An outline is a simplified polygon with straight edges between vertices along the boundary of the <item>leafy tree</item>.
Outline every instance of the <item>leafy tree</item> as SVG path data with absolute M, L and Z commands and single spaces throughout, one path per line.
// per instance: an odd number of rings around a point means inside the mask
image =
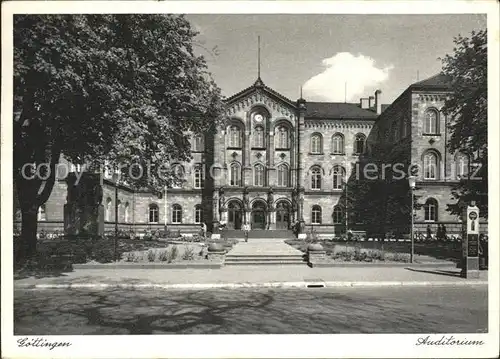
M 457 204 L 449 206 L 448 210 L 452 213 L 460 214 L 462 205 L 474 199 L 480 208 L 481 215 L 487 218 L 488 210 L 488 177 L 487 122 L 487 34 L 486 29 L 478 32 L 472 32 L 470 37 L 457 36 L 454 40 L 455 46 L 452 55 L 447 55 L 442 59 L 443 67 L 442 72 L 449 80 L 451 93 L 444 105 L 443 112 L 450 118 L 449 127 L 451 135 L 448 145 L 450 153 L 462 152 L 468 155 L 475 167 L 479 169 L 475 176 L 462 180 L 452 191 L 453 196 L 459 200 Z M 470 172 L 476 172 L 474 168 Z
M 100 164 L 106 158 L 115 163 L 151 163 L 156 165 L 185 160 L 190 157 L 190 148 L 185 131 L 200 133 L 208 131 L 220 118 L 222 107 L 220 92 L 207 70 L 204 58 L 194 54 L 193 45 L 197 34 L 183 16 L 157 15 L 16 15 L 14 20 L 14 181 L 22 217 L 21 245 L 15 261 L 20 262 L 36 253 L 37 209 L 50 197 L 56 178 L 55 167 L 62 155 L 75 163 Z M 160 177 L 156 170 L 135 179 L 126 176 L 130 171 L 122 171 L 126 180 L 157 191 L 172 179 L 172 174 L 165 170 Z M 33 170 L 25 164 L 36 164 L 40 175 L 32 178 Z

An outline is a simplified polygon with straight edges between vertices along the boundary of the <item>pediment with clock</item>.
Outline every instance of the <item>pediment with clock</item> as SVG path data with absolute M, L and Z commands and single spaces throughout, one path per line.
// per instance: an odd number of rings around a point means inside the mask
M 297 108 L 294 102 L 268 87 L 259 79 L 252 86 L 226 99 L 226 115 L 228 119 L 240 119 L 248 129 L 260 125 L 268 129 L 272 128 L 273 122 L 277 120 L 287 119 L 294 127 L 297 120 Z

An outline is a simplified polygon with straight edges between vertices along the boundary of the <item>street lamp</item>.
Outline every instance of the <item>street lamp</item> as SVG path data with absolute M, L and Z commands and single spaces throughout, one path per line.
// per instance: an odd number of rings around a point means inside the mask
M 408 178 L 410 190 L 411 192 L 411 246 L 410 263 L 413 263 L 414 259 L 414 191 L 416 184 L 416 177 L 414 176 L 409 176 Z
M 118 213 L 119 209 L 118 204 L 118 176 L 116 176 L 115 179 L 114 187 L 115 193 L 115 226 L 114 247 L 114 261 L 118 260 L 117 252 L 118 240 Z

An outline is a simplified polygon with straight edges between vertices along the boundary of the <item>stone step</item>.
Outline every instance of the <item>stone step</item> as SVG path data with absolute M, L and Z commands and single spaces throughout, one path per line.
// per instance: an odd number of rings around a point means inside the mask
M 224 264 L 229 266 L 242 265 L 292 265 L 305 264 L 307 263 L 302 260 L 266 260 L 268 261 L 254 260 L 234 261 L 226 259 Z
M 294 239 L 295 237 L 294 233 L 290 230 L 251 230 L 248 234 L 249 240 L 254 239 Z M 244 239 L 244 231 L 240 230 L 225 230 L 220 234 L 224 237 L 230 239 Z
M 304 256 L 300 255 L 235 255 L 229 256 L 230 255 L 226 256 L 226 261 L 229 260 L 235 261 L 256 260 L 265 260 L 263 261 L 270 260 L 298 260 L 302 261 Z

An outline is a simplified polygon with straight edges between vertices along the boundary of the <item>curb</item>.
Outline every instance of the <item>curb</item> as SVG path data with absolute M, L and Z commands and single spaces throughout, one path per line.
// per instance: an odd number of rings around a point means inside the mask
M 107 269 L 115 270 L 116 269 L 160 269 L 158 270 L 165 269 L 219 269 L 223 267 L 223 263 L 214 261 L 215 262 L 189 263 L 169 263 L 171 264 L 163 263 L 120 263 L 102 264 L 98 263 L 94 264 L 73 264 L 73 269 L 84 270 Z
M 14 286 L 14 290 L 23 289 L 93 289 L 122 288 L 144 289 L 148 288 L 165 289 L 179 289 L 190 290 L 213 289 L 263 288 L 328 288 L 351 287 L 391 287 L 404 286 L 408 287 L 415 286 L 419 287 L 424 286 L 438 287 L 439 286 L 466 286 L 487 285 L 488 281 L 470 280 L 462 281 L 391 281 L 369 282 L 334 282 L 330 281 L 324 282 L 318 281 L 310 282 L 278 282 L 256 283 L 225 283 L 171 284 L 149 283 L 128 284 L 118 283 L 77 283 L 55 284 L 19 284 Z

